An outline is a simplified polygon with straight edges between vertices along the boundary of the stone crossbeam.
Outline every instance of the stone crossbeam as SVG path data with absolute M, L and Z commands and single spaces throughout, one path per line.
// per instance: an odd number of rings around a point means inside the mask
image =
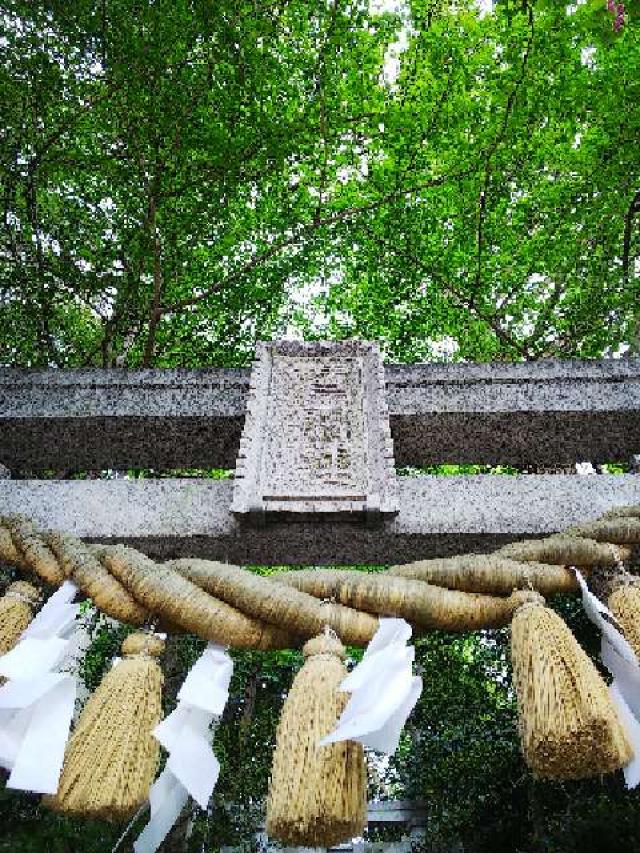
M 463 463 L 563 466 L 586 460 L 594 462 L 627 461 L 640 450 L 640 359 L 545 362 L 518 364 L 393 365 L 385 367 L 386 395 L 397 466 Z M 156 469 L 234 467 L 243 426 L 250 371 L 241 369 L 157 370 L 33 370 L 0 368 L 0 462 L 12 469 L 120 469 L 135 467 Z
M 640 503 L 640 476 L 630 475 L 551 475 L 422 477 L 400 477 L 397 482 L 400 513 L 374 526 L 361 519 L 337 521 L 329 517 L 270 518 L 264 525 L 241 525 L 231 512 L 232 481 L 192 479 L 58 481 L 36 480 L 0 480 L 0 514 L 19 512 L 32 517 L 38 525 L 64 530 L 92 541 L 128 543 L 161 560 L 180 556 L 198 556 L 241 564 L 378 564 L 406 562 L 427 557 L 493 549 L 503 543 L 526 537 L 542 536 L 591 519 L 616 506 Z

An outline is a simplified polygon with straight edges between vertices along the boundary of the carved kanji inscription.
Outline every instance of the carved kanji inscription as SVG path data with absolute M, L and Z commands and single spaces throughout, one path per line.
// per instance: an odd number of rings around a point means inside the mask
M 374 344 L 349 341 L 336 343 L 317 343 L 279 342 L 260 345 L 252 374 L 250 397 L 237 468 L 233 507 L 234 512 L 394 512 L 394 472 L 392 447 L 384 395 L 384 377 L 379 352 Z

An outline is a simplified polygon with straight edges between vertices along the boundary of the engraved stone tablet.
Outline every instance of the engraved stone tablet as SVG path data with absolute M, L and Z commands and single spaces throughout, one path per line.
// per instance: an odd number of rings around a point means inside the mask
M 376 344 L 355 341 L 306 343 L 285 341 L 259 344 L 253 369 L 245 424 L 237 463 L 232 510 L 237 513 L 312 513 L 321 512 L 392 513 L 398 511 L 395 503 L 393 450 L 384 393 L 384 371 Z

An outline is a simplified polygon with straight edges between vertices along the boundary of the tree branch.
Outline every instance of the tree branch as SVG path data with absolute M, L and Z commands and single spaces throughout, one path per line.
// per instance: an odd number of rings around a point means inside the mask
M 635 194 L 629 205 L 624 217 L 623 249 L 622 258 L 623 282 L 626 288 L 629 282 L 630 274 L 631 248 L 633 222 L 637 214 L 640 213 L 640 188 Z
M 453 176 L 444 176 L 435 178 L 413 187 L 394 190 L 370 203 L 343 209 L 300 225 L 287 237 L 274 243 L 267 249 L 251 258 L 247 262 L 224 278 L 212 284 L 203 292 L 162 308 L 165 313 L 175 313 L 201 302 L 228 285 L 236 282 L 256 267 L 269 260 L 285 249 L 296 244 L 309 234 L 323 227 L 331 226 L 340 222 L 354 218 L 365 213 L 371 212 L 402 197 L 442 185 L 450 180 L 456 180 L 467 176 L 473 170 L 469 168 Z
M 487 315 L 477 303 L 474 295 L 461 294 L 453 285 L 429 267 L 417 256 L 405 249 L 400 250 L 396 245 L 388 242 L 372 232 L 364 226 L 364 230 L 372 240 L 385 249 L 396 255 L 400 255 L 414 266 L 420 269 L 435 282 L 438 284 L 444 294 L 460 307 L 464 308 L 480 320 L 487 324 L 501 342 L 507 347 L 515 351 L 524 358 L 528 358 L 529 354 L 527 345 L 513 338 L 500 324 L 496 315 Z
M 153 295 L 150 309 L 147 339 L 145 345 L 142 363 L 143 367 L 151 367 L 154 359 L 157 330 L 163 313 L 161 302 L 163 287 L 163 278 L 161 258 L 161 244 L 157 221 L 157 203 L 156 192 L 159 182 L 159 173 L 157 170 L 151 192 L 149 204 L 149 225 L 153 255 Z
M 523 0 L 523 9 L 528 13 L 529 33 L 523 56 L 519 75 L 508 97 L 501 128 L 490 146 L 485 153 L 483 186 L 479 194 L 476 236 L 476 266 L 475 285 L 476 291 L 480 290 L 482 279 L 482 262 L 485 239 L 485 223 L 487 202 L 492 170 L 491 161 L 498 147 L 505 138 L 509 120 L 513 110 L 518 92 L 525 79 L 535 33 L 533 9 L 527 0 Z

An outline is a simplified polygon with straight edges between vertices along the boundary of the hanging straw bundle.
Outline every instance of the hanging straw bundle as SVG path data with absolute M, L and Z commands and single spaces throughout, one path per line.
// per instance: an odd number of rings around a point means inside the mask
M 128 819 L 146 800 L 157 769 L 159 745 L 151 733 L 161 718 L 161 691 L 163 680 L 161 669 L 154 659 L 162 653 L 165 643 L 154 634 L 133 633 L 122 644 L 123 659 L 110 670 L 83 710 L 67 747 L 63 769 L 57 794 L 42 801 L 56 811 L 117 821 Z
M 593 664 L 563 621 L 555 612 L 544 606 L 544 599 L 532 592 L 531 599 L 517 610 L 512 620 L 511 649 L 515 684 L 519 708 L 519 724 L 525 761 L 537 775 L 559 779 L 578 779 L 614 771 L 624 766 L 632 758 L 632 751 L 617 717 L 606 686 Z
M 608 597 L 608 605 L 623 631 L 625 637 L 636 653 L 640 658 L 640 580 L 630 577 L 627 583 L 623 579 Z
M 346 653 L 338 639 L 329 635 L 319 635 L 304 645 L 305 664 L 297 675 L 284 705 L 278 728 L 267 808 L 267 833 L 287 845 L 318 847 L 329 847 L 361 834 L 364 828 L 366 815 L 366 771 L 362 746 L 350 741 L 318 746 L 320 739 L 334 729 L 348 699 L 348 694 L 337 690 L 347 673 L 342 660 Z
M 39 591 L 29 582 L 18 581 L 11 584 L 4 595 L 0 600 L 0 655 L 7 653 L 15 646 L 21 635 L 33 618 L 33 611 L 40 599 Z

